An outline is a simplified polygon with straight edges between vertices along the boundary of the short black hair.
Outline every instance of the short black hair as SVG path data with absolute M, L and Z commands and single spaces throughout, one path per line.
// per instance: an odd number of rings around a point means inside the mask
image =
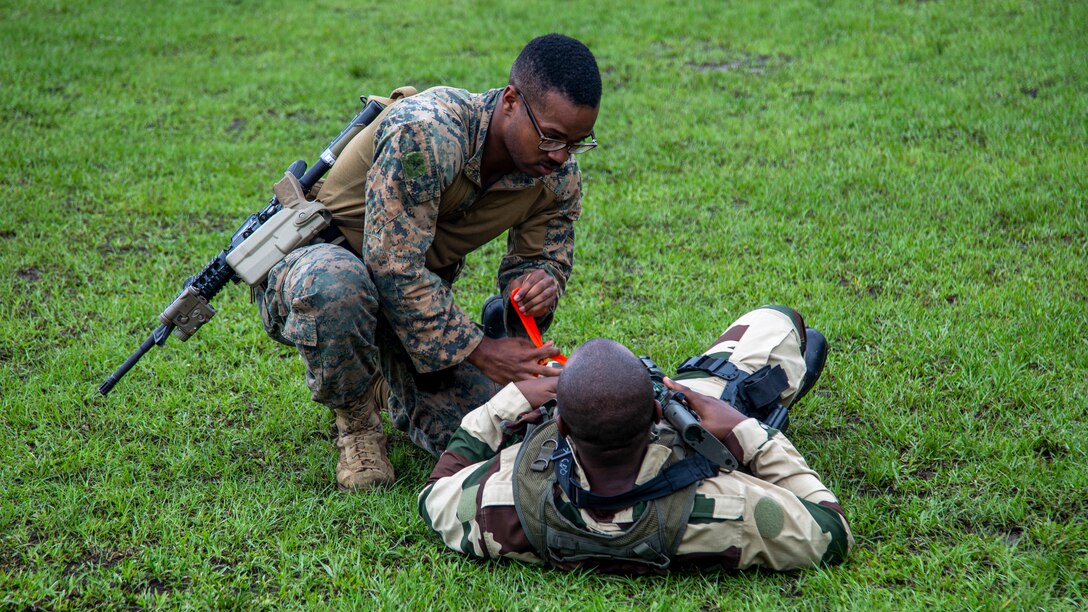
M 575 442 L 585 442 L 602 451 L 630 447 L 636 440 L 645 439 L 654 421 L 654 392 L 648 371 L 639 359 L 623 345 L 605 338 L 595 338 L 580 346 L 572 355 L 561 373 L 557 386 L 558 411 Z
M 554 90 L 559 92 L 575 105 L 595 108 L 599 106 L 602 88 L 600 73 L 594 56 L 582 42 L 567 36 L 554 33 L 534 38 L 525 46 L 513 64 L 510 75 L 510 83 L 534 102 L 541 102 L 546 93 Z

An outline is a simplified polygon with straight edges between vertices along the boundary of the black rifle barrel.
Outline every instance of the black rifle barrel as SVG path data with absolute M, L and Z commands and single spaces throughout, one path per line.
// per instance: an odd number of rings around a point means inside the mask
M 144 342 L 137 351 L 130 356 L 122 365 L 99 386 L 98 391 L 103 395 L 107 395 L 120 380 L 140 359 L 146 353 L 157 344 L 161 345 L 165 342 L 174 326 L 163 324 L 158 327 Z

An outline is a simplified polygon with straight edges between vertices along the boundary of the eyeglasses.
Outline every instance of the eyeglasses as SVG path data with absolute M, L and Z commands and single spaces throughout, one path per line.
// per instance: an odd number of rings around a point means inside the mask
M 598 143 L 592 130 L 589 136 L 591 141 L 569 144 L 561 140 L 545 137 L 539 126 L 531 109 L 522 92 L 517 92 L 523 103 L 532 124 L 536 130 L 540 139 L 538 146 L 539 150 L 550 152 L 566 149 L 569 154 L 578 154 L 586 152 L 596 147 Z

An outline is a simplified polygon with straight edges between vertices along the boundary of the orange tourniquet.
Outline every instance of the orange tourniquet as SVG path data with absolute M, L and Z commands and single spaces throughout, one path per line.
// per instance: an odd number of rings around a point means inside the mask
M 544 344 L 540 332 L 533 317 L 524 313 L 521 309 L 515 298 L 520 288 L 515 288 L 511 296 L 511 300 L 522 324 L 525 328 L 535 346 L 540 347 Z M 567 359 L 564 355 L 560 354 L 549 358 L 561 364 L 565 364 Z

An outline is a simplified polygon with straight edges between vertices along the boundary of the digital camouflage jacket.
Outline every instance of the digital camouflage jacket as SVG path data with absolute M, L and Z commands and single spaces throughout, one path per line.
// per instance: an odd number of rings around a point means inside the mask
M 555 279 L 562 292 L 573 264 L 574 223 L 581 213 L 581 174 L 573 156 L 554 173 L 537 179 L 519 173 L 505 176 L 485 190 L 481 182 L 481 159 L 491 119 L 502 89 L 475 94 L 459 89 L 437 87 L 397 101 L 347 145 L 316 195 L 338 219 L 363 216 L 361 224 L 343 223 L 341 229 L 366 263 L 379 294 L 381 312 L 407 350 L 418 372 L 433 372 L 462 362 L 483 338 L 478 325 L 454 302 L 451 285 L 465 256 L 508 230 L 507 248 L 498 271 L 498 285 L 505 294 L 509 281 L 532 269 L 542 269 Z

